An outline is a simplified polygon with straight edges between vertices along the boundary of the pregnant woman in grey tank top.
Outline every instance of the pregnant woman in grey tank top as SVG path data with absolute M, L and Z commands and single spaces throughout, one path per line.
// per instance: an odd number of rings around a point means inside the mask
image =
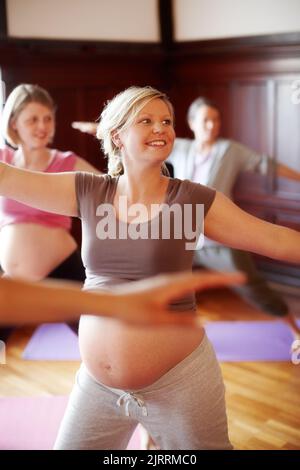
M 0 193 L 46 210 L 82 218 L 82 254 L 87 276 L 84 289 L 100 289 L 113 292 L 117 285 L 163 272 L 173 272 L 192 269 L 193 250 L 202 236 L 205 217 L 205 235 L 221 243 L 294 263 L 300 263 L 299 243 L 300 237 L 298 232 L 264 222 L 242 211 L 223 195 L 209 188 L 188 181 L 170 180 L 164 173 L 164 163 L 171 151 L 175 137 L 172 106 L 164 94 L 150 87 L 131 87 L 115 97 L 103 110 L 97 133 L 109 158 L 109 174 L 105 176 L 77 173 L 52 175 L 36 174 L 0 165 Z M 78 372 L 75 385 L 55 445 L 55 449 L 124 449 L 138 421 L 146 427 L 157 445 L 163 449 L 231 449 L 228 436 L 223 383 L 216 357 L 203 329 L 184 329 L 172 326 L 155 329 L 150 326 L 141 327 L 122 323 L 110 318 L 95 317 L 87 313 L 80 321 L 79 338 L 83 365 Z M 184 296 L 172 304 L 174 315 L 195 312 L 194 296 Z

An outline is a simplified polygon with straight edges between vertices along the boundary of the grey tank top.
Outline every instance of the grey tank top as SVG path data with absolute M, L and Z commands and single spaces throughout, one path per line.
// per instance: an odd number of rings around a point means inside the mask
M 77 172 L 75 180 L 78 214 L 82 223 L 82 258 L 86 272 L 86 278 L 84 289 L 97 289 L 111 290 L 116 286 L 128 281 L 137 280 L 163 273 L 167 273 L 191 270 L 194 252 L 189 245 L 191 241 L 196 243 L 203 226 L 203 219 L 213 202 L 215 195 L 215 190 L 187 180 L 170 179 L 164 203 L 158 215 L 148 222 L 137 224 L 127 224 L 117 219 L 113 209 L 113 203 L 119 178 L 114 178 L 107 175 L 102 176 L 83 172 Z M 171 304 L 171 308 L 175 310 L 195 310 L 195 295 L 188 295 Z M 203 210 L 203 217 L 199 218 L 200 211 Z

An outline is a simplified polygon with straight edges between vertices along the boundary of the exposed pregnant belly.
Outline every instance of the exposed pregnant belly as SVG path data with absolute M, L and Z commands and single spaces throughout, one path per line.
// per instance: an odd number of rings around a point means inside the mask
M 96 380 L 108 386 L 124 389 L 137 389 L 151 384 L 188 355 L 200 344 L 204 334 L 204 329 L 195 329 L 175 327 L 140 327 L 122 324 L 114 320 L 92 316 L 81 316 L 79 335 L 80 348 L 83 361 L 89 371 Z
M 35 280 L 39 280 L 44 278 L 54 269 L 66 259 L 76 248 L 76 243 L 72 236 L 63 228 L 54 228 L 32 223 L 9 224 L 0 230 L 0 264 L 5 273 L 11 276 Z

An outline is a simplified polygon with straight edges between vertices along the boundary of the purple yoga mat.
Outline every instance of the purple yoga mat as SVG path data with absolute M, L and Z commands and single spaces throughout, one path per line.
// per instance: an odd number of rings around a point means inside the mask
M 65 323 L 49 323 L 38 326 L 27 345 L 22 355 L 23 359 L 32 360 L 69 360 L 80 361 L 80 356 L 77 336 Z
M 215 322 L 207 323 L 205 327 L 207 335 L 214 347 L 217 357 L 219 361 L 237 362 L 242 361 L 291 361 L 290 349 L 293 338 L 289 328 L 283 321 L 237 321 L 235 322 Z
M 289 328 L 283 321 L 237 321 L 235 322 L 212 322 L 206 324 L 206 332 L 214 347 L 219 361 L 239 362 L 240 361 L 291 361 L 290 348 L 293 339 Z M 68 326 L 62 323 L 56 324 L 43 324 L 37 328 L 24 351 L 23 358 L 30 360 L 80 360 L 77 335 L 72 332 Z
M 50 397 L 18 397 L 0 398 L 0 421 L 1 425 L 0 442 L 0 450 L 48 450 L 53 448 L 55 440 L 66 406 L 68 399 L 66 396 L 52 396 Z M 138 427 L 133 434 L 127 448 L 129 450 L 140 450 L 140 432 Z

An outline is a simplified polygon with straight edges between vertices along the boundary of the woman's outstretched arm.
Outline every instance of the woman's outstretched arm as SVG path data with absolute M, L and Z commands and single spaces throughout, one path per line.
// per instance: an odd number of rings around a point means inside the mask
M 300 232 L 288 228 L 283 226 L 273 224 L 257 218 L 242 210 L 229 199 L 221 193 L 217 192 L 215 199 L 205 219 L 205 235 L 210 238 L 230 247 L 253 252 L 272 258 L 293 263 L 300 263 Z
M 43 210 L 69 216 L 78 216 L 75 189 L 75 172 L 52 173 L 37 172 L 19 168 L 0 162 L 0 196 L 2 196 L 13 199 L 30 206 Z
M 188 326 L 196 325 L 195 315 L 186 312 L 182 315 L 172 312 L 168 308 L 169 302 L 189 292 L 245 282 L 242 274 L 197 273 L 181 273 L 161 275 L 140 281 L 127 283 L 116 289 L 113 293 L 100 291 L 82 291 L 79 284 L 62 281 L 46 281 L 35 283 L 5 278 L 0 278 L 0 324 L 18 324 L 69 320 L 77 318 L 82 314 L 88 314 L 111 317 L 124 321 L 137 324 L 150 324 L 155 325 L 170 324 Z

